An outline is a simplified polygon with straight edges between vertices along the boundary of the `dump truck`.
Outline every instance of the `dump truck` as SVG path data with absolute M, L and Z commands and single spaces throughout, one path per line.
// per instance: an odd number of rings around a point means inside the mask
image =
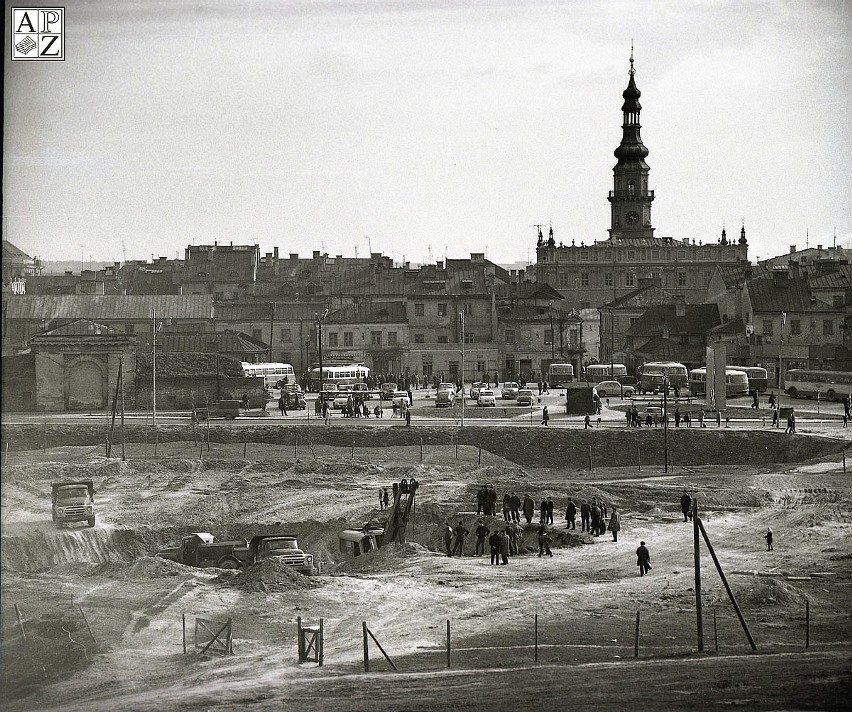
M 378 524 L 369 523 L 360 529 L 346 529 L 339 533 L 339 545 L 340 551 L 348 560 L 377 550 L 383 545 L 384 527 Z
M 84 480 L 51 482 L 52 517 L 53 522 L 58 526 L 84 521 L 91 527 L 95 526 L 96 518 L 94 504 L 94 489 L 92 479 Z
M 163 548 L 156 553 L 158 557 L 197 567 L 215 567 L 229 569 L 236 569 L 251 565 L 270 557 L 279 557 L 286 563 L 302 574 L 311 575 L 316 573 L 313 556 L 303 551 L 299 547 L 296 535 L 284 534 L 254 536 L 250 540 L 216 541 L 212 534 L 205 532 L 196 532 L 185 535 L 177 546 Z

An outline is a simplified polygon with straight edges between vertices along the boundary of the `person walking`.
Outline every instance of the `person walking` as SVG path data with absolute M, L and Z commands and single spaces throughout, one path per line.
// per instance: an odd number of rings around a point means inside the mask
M 323 400 L 321 407 L 321 413 L 323 418 L 326 425 L 330 425 L 330 407 L 327 401 Z
M 541 522 L 539 526 L 538 533 L 539 552 L 538 556 L 541 557 L 545 554 L 551 557 L 553 556 L 549 546 L 551 539 L 546 523 Z
M 452 527 L 450 526 L 449 522 L 445 522 L 444 526 L 443 537 L 446 552 L 448 556 L 452 556 L 452 544 L 454 532 Z
M 452 552 L 454 555 L 457 551 L 459 556 L 464 556 L 463 550 L 465 537 L 470 532 L 463 526 L 463 521 L 459 521 L 458 525 L 454 530 L 455 541 Z
M 508 557 L 510 549 L 510 538 L 506 528 L 505 528 L 499 533 L 500 545 L 501 565 L 508 565 Z
M 612 533 L 614 542 L 617 542 L 618 531 L 619 532 L 621 528 L 620 520 L 620 516 L 615 506 L 613 506 L 612 512 L 610 518 L 608 528 Z
M 587 414 L 584 419 L 584 429 L 587 429 L 591 428 L 590 420 L 590 416 Z
M 792 408 L 787 420 L 787 427 L 785 432 L 792 434 L 796 434 L 796 424 L 795 413 Z
M 637 565 L 640 569 L 640 576 L 644 576 L 651 568 L 650 561 L 650 554 L 644 541 L 641 541 L 639 546 L 636 551 L 637 557 Z
M 576 524 L 575 520 L 576 516 L 576 506 L 571 497 L 569 497 L 566 509 L 566 529 L 576 530 Z
M 590 532 L 594 537 L 599 535 L 601 512 L 596 499 L 593 499 L 591 507 L 590 516 L 591 525 Z
M 582 500 L 580 509 L 581 515 L 581 532 L 585 532 L 589 530 L 590 516 L 590 507 L 586 500 Z
M 542 425 L 547 426 L 549 421 L 549 414 L 548 407 L 545 405 L 542 412 Z
M 716 418 L 715 416 L 717 427 L 721 427 L 721 413 L 718 409 L 716 412 Z
M 680 502 L 681 509 L 684 519 L 684 523 L 692 519 L 692 499 L 688 492 L 684 489 Z
M 379 501 L 379 505 L 380 511 L 384 509 L 385 507 L 384 502 L 383 489 L 379 487 L 378 497 Z
M 546 506 L 546 524 L 553 525 L 554 521 L 553 517 L 554 505 L 552 498 L 548 496 L 545 504 Z
M 700 428 L 704 428 L 706 427 L 705 420 L 705 412 L 703 408 L 700 410 L 699 417 L 699 426 Z
M 406 426 L 410 426 L 411 424 L 411 413 L 410 408 L 405 407 L 405 418 Z
M 768 404 L 770 408 L 774 409 L 776 406 L 776 398 L 774 392 L 775 391 L 771 391 L 768 400 Z
M 533 500 L 529 495 L 525 493 L 522 508 L 523 514 L 526 519 L 527 524 L 531 523 L 534 514 L 535 508 L 535 504 Z
M 773 532 L 771 528 L 767 528 L 767 531 L 764 538 L 765 538 L 767 545 L 767 551 L 773 551 Z
M 389 495 L 387 487 L 383 487 L 383 501 L 384 509 L 387 509 L 389 506 Z
M 521 528 L 519 522 L 511 522 L 508 528 L 509 540 L 509 555 L 514 556 L 519 554 L 519 545 L 521 534 Z
M 477 538 L 475 548 L 475 556 L 482 556 L 485 552 L 486 536 L 488 538 L 489 530 L 482 519 L 479 519 L 475 532 Z
M 542 498 L 539 507 L 539 519 L 540 523 L 547 523 L 547 505 L 546 498 Z
M 495 530 L 491 535 L 488 540 L 490 548 L 491 560 L 491 565 L 499 565 L 499 558 L 501 543 L 500 534 Z
M 759 397 L 757 389 L 754 389 L 752 392 L 753 401 L 751 407 L 752 408 L 759 408 Z
M 516 522 L 520 522 L 520 510 L 521 502 L 520 498 L 516 493 L 512 493 L 510 500 L 510 517 L 511 521 Z
M 681 416 L 679 409 L 680 408 L 676 408 L 675 411 L 674 415 L 674 419 L 675 427 L 677 428 L 680 426 Z
M 283 417 L 287 416 L 286 402 L 283 391 L 278 400 L 278 406 L 281 413 L 282 418 Z

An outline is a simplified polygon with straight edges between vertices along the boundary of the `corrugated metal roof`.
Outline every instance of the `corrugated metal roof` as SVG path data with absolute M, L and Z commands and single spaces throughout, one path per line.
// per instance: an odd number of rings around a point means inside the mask
M 833 306 L 813 297 L 809 289 L 807 280 L 803 278 L 790 278 L 783 273 L 749 281 L 747 285 L 752 309 L 754 313 L 777 312 L 790 312 L 837 311 Z
M 96 321 L 111 320 L 143 320 L 152 318 L 152 312 L 155 308 L 157 319 L 189 319 L 200 320 L 213 319 L 213 298 L 209 295 L 24 295 L 7 299 L 6 319 L 12 320 L 88 319 Z

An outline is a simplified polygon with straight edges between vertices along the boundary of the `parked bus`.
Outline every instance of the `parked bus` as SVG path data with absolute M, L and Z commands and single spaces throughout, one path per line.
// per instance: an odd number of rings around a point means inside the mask
M 574 380 L 574 369 L 572 364 L 568 363 L 553 363 L 549 366 L 547 378 L 549 387 L 561 387 Z
M 371 370 L 363 364 L 347 364 L 341 365 L 322 365 L 322 382 L 324 387 L 329 385 L 340 386 L 351 386 L 357 383 L 361 383 L 365 382 Z M 309 377 L 309 388 L 311 391 L 318 392 L 320 388 L 320 369 L 317 367 L 310 369 Z
M 670 388 L 684 389 L 688 386 L 689 376 L 686 366 L 677 362 L 650 362 L 643 365 L 640 370 L 639 389 L 640 393 L 650 393 L 662 391 L 665 378 L 668 377 Z
M 620 382 L 620 379 L 627 376 L 627 369 L 625 365 L 621 364 L 590 364 L 585 368 L 586 377 L 586 381 L 592 383 L 596 383 L 607 380 L 615 380 Z
M 728 366 L 728 369 L 743 371 L 747 374 L 750 388 L 754 391 L 761 392 L 766 392 L 768 389 L 768 375 L 766 369 L 761 367 L 741 366 Z
M 265 386 L 269 388 L 277 387 L 278 383 L 286 377 L 288 383 L 295 383 L 295 377 L 293 365 L 284 363 L 254 363 L 242 362 L 243 373 L 247 377 L 263 377 Z
M 744 370 L 734 369 L 727 366 L 725 374 L 725 388 L 727 397 L 732 397 L 748 395 L 750 387 L 750 382 L 747 374 Z M 694 395 L 706 395 L 706 390 L 707 370 L 705 366 L 700 368 L 694 369 L 689 372 L 689 390 Z
M 852 372 L 789 369 L 785 372 L 784 383 L 784 391 L 792 398 L 806 397 L 811 398 L 818 397 L 833 401 L 843 400 L 847 396 L 852 396 Z

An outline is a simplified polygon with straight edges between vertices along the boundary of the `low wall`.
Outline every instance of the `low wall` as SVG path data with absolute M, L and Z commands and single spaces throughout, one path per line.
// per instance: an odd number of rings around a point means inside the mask
M 261 408 L 266 401 L 266 392 L 262 379 L 242 377 L 237 378 L 220 376 L 217 383 L 216 376 L 171 376 L 165 377 L 157 375 L 157 398 L 158 408 L 166 410 L 177 410 L 184 409 L 188 411 L 194 406 L 205 406 L 205 399 L 211 403 L 221 400 L 235 399 L 240 401 L 244 393 L 249 394 L 250 408 Z M 135 402 L 137 408 L 146 409 L 152 406 L 152 390 L 150 381 L 143 383 L 137 380 Z
M 457 436 L 460 445 L 477 446 L 521 465 L 564 469 L 588 467 L 590 446 L 595 467 L 634 466 L 641 456 L 642 465 L 663 465 L 663 431 L 659 429 L 573 430 L 518 427 L 406 427 L 402 425 L 391 427 L 312 426 L 275 424 L 228 426 L 216 423 L 210 426 L 210 441 L 223 443 L 253 442 L 286 445 L 307 444 L 309 437 L 314 444 L 347 447 L 419 446 L 422 438 L 423 444 L 452 446 Z M 792 437 L 779 431 L 744 431 L 720 429 L 670 429 L 668 435 L 669 463 L 675 465 L 726 464 L 747 465 L 800 462 L 841 452 L 848 443 L 823 437 L 800 434 Z M 48 425 L 45 432 L 42 425 L 4 425 L 2 431 L 3 448 L 17 451 L 59 446 L 96 446 L 104 443 L 107 432 L 105 423 Z M 159 442 L 193 441 L 193 428 L 188 425 L 159 426 Z M 152 441 L 152 428 L 134 424 L 126 427 L 127 442 Z M 197 436 L 207 435 L 205 428 L 196 430 Z

